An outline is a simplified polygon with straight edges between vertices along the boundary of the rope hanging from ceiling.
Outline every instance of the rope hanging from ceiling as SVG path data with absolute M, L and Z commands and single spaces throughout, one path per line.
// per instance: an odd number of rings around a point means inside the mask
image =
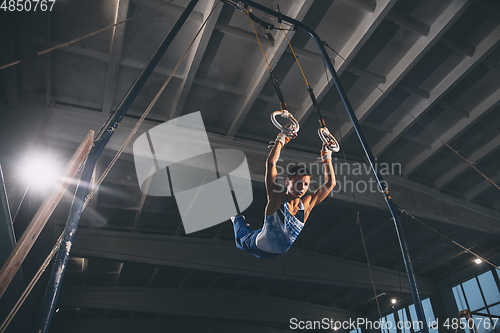
M 309 91 L 310 96 L 321 126 L 318 133 L 323 142 L 329 139 L 327 135 L 331 135 L 328 130 L 321 115 L 319 108 L 312 89 L 309 84 L 303 70 L 284 29 L 280 19 L 278 17 L 278 21 L 287 41 L 295 60 L 299 67 Z M 410 116 L 426 130 L 430 133 L 467 163 L 477 172 L 491 183 L 497 188 L 500 189 L 494 182 L 480 171 L 473 163 L 469 161 L 433 132 L 407 111 Z M 497 266 L 453 240 L 418 219 L 404 210 L 398 207 L 401 213 L 404 213 L 426 226 L 440 235 L 446 238 L 456 245 L 480 259 L 486 262 L 493 267 L 500 270 Z M 360 228 L 361 236 L 364 249 L 367 260 L 370 273 L 371 275 L 371 269 L 368 255 L 358 210 L 356 217 L 356 221 Z M 273 85 L 277 91 L 280 99 L 280 104 L 283 105 L 283 98 L 276 79 L 271 75 Z M 384 91 L 369 79 L 362 75 L 365 78 L 378 89 L 387 97 L 401 108 L 401 105 L 395 101 Z M 252 22 L 253 29 L 269 69 L 272 74 L 272 71 L 255 29 Z M 373 288 L 375 293 L 375 297 L 380 317 L 381 314 L 375 285 L 372 278 Z M 333 51 L 347 63 L 347 61 L 330 47 L 326 42 L 322 43 Z M 330 81 L 328 77 L 328 73 L 325 64 L 325 69 L 330 92 L 331 90 Z M 251 15 L 246 7 L 245 9 L 251 22 L 255 15 Z M 338 116 L 336 116 L 339 134 L 342 142 L 342 136 L 338 122 Z M 271 24 L 264 25 L 268 30 L 275 27 Z M 323 137 L 321 134 L 322 129 L 326 129 Z M 357 207 L 356 199 L 353 192 L 354 201 Z M 335 141 L 336 147 L 339 147 L 335 139 L 331 136 Z M 344 155 L 344 160 L 347 161 L 345 154 Z M 264 22 L 258 19 L 258 22 Z M 336 110 L 334 106 L 335 114 Z
M 82 36 L 69 41 L 36 53 L 21 59 L 0 66 L 0 70 L 10 67 L 32 58 L 38 56 L 48 53 L 87 38 L 95 35 L 116 26 L 139 17 L 166 5 L 174 1 L 174 0 L 169 1 L 137 15 Z M 462 155 L 416 118 L 405 110 L 408 114 L 410 116 L 426 130 L 461 159 L 470 166 L 485 179 L 500 191 L 500 186 L 498 185 L 490 178 L 477 168 L 477 166 Z M 361 73 L 359 74 L 383 93 L 382 94 L 398 106 L 401 107 L 399 103 L 393 99 L 382 89 L 375 83 Z M 268 30 L 275 29 L 274 25 L 270 24 L 258 19 L 267 30 L 265 35 L 269 38 Z M 325 42 L 323 42 L 324 46 L 328 48 L 349 65 L 348 61 Z M 239 10 L 243 11 L 244 9 L 238 4 L 230 0 L 224 0 Z M 277 80 L 273 80 L 273 86 L 279 88 L 277 84 Z M 281 93 L 280 105 L 284 101 Z M 275 20 L 276 18 L 269 16 L 265 16 Z M 324 132 L 324 136 L 328 137 L 328 133 Z M 4 184 L 12 180 L 3 182 Z M 250 13 L 254 17 L 256 16 Z
M 340 151 L 340 146 L 334 137 L 330 133 L 321 114 L 320 110 L 311 86 L 310 86 L 306 76 L 294 51 L 290 41 L 282 24 L 281 20 L 278 20 L 281 30 L 285 37 L 297 64 L 298 65 L 304 79 L 306 86 L 319 121 L 320 127 L 318 131 L 318 135 L 329 150 L 336 152 Z M 381 311 L 378 299 L 377 292 L 371 267 L 363 231 L 360 218 L 360 213 L 357 204 L 357 200 L 353 191 L 353 198 L 356 208 L 356 223 L 359 227 L 363 246 L 366 258 L 371 281 L 379 316 L 381 319 Z M 250 14 L 247 8 L 245 8 L 260 47 L 271 75 L 272 82 L 280 100 L 280 105 L 286 107 L 286 104 L 283 99 L 283 96 L 279 88 L 277 81 L 272 74 L 272 70 L 266 56 L 255 28 L 252 21 L 255 16 Z M 346 164 L 347 162 L 345 152 L 342 151 Z M 268 29 L 274 25 L 267 24 Z M 271 119 L 274 120 L 273 116 L 276 112 L 271 115 Z M 259 18 L 259 22 L 263 22 Z M 338 122 L 338 116 L 337 118 L 337 124 Z M 339 128 L 339 134 L 340 132 L 340 126 Z
M 218 2 L 216 2 L 209 14 L 200 27 L 197 33 L 194 37 L 172 72 L 151 102 L 128 136 L 115 156 L 87 196 L 82 211 L 86 207 L 104 179 L 107 175 L 136 132 L 159 98 L 179 67 L 195 41 L 202 31 L 218 4 Z M 5 320 L 0 326 L 0 333 L 5 332 L 9 325 L 36 284 L 39 280 L 52 259 L 56 254 L 62 241 L 63 233 L 61 233 L 53 248 L 39 269 L 22 294 Z

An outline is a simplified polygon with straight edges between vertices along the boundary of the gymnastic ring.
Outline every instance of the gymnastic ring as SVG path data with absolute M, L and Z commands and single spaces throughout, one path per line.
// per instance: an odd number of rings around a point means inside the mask
M 272 122 L 279 130 L 287 135 L 290 135 L 298 133 L 300 126 L 298 122 L 293 116 L 293 115 L 286 110 L 279 110 L 281 111 L 276 111 L 271 114 L 271 120 Z M 292 123 L 287 126 L 283 126 L 276 120 L 276 116 L 277 116 L 279 115 L 284 118 L 289 119 Z
M 334 137 L 329 131 L 326 127 L 320 127 L 322 128 L 318 129 L 318 134 L 322 142 L 326 144 L 326 148 L 333 152 L 337 152 L 341 149 L 337 141 Z

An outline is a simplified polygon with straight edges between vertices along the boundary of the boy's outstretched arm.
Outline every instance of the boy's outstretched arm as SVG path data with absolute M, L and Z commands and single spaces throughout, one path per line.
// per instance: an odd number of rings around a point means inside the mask
M 277 175 L 278 177 L 276 165 L 279 159 L 281 151 L 283 144 L 277 141 L 271 150 L 267 158 L 266 162 L 266 166 L 265 181 L 268 201 L 272 199 L 274 196 L 280 192 L 279 187 L 276 181 Z
M 292 136 L 288 136 L 282 132 L 278 136 L 275 141 L 275 143 L 268 156 L 266 162 L 266 166 L 265 181 L 268 201 L 265 214 L 268 215 L 274 213 L 276 206 L 277 201 L 282 193 L 283 189 L 281 185 L 277 182 L 278 171 L 277 170 L 276 165 L 279 159 L 281 151 L 284 145 L 297 136 L 296 132 Z
M 323 164 L 323 168 L 325 180 L 323 184 L 311 195 L 310 207 L 312 208 L 322 202 L 328 195 L 336 185 L 336 180 L 334 171 L 333 166 L 331 160 L 331 152 L 325 148 L 325 143 L 323 145 L 321 153 L 321 157 Z

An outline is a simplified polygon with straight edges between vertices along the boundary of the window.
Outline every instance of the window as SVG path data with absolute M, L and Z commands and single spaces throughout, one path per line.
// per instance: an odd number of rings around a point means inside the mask
M 500 316 L 500 292 L 498 275 L 495 270 L 490 270 L 480 275 L 470 279 L 457 285 L 452 288 L 456 303 L 459 310 L 469 309 L 472 312 L 476 312 L 473 315 L 475 325 L 479 333 L 485 333 L 496 332 L 500 333 L 500 320 L 490 315 Z M 466 327 L 466 333 L 470 333 Z
M 399 310 L 395 314 L 392 313 L 385 316 L 380 320 L 382 333 L 397 333 L 399 328 L 401 333 L 419 333 L 422 328 L 417 317 L 414 305 L 412 304 Z M 422 300 L 422 304 L 427 325 L 431 324 L 432 325 L 435 319 L 431 303 L 429 298 Z M 429 327 L 429 333 L 438 333 L 437 325 L 435 326 Z

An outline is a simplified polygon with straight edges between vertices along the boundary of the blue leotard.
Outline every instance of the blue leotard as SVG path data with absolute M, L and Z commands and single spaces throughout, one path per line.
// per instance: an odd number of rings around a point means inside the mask
M 285 199 L 283 203 L 273 215 L 265 215 L 264 225 L 260 232 L 256 238 L 256 246 L 261 250 L 271 253 L 284 253 L 291 247 L 304 226 L 304 206 L 302 200 L 299 201 L 299 211 L 294 215 L 292 215 L 289 210 L 288 203 Z

